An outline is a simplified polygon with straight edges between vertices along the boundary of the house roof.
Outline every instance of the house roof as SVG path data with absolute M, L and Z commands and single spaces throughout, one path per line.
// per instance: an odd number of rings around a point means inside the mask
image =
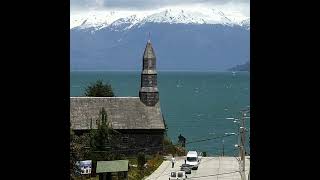
M 92 129 L 96 129 L 97 127 L 96 121 L 99 117 L 99 113 L 103 106 L 107 113 L 107 118 L 110 124 L 113 129 L 157 129 L 164 130 L 165 128 L 159 102 L 154 106 L 147 106 L 141 102 L 139 97 L 70 97 L 70 115 L 71 129 L 78 130 Z
M 96 173 L 100 173 L 115 172 L 121 172 L 128 171 L 128 160 L 117 160 L 115 161 L 97 161 L 97 164 Z

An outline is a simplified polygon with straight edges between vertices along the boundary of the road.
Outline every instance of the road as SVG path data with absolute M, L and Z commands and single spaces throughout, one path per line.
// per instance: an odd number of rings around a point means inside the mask
M 215 180 L 242 180 L 239 171 L 239 165 L 238 160 L 234 157 L 203 157 L 199 166 L 198 170 L 192 170 L 192 173 L 187 175 L 188 179 Z M 185 157 L 176 157 L 175 167 L 171 169 L 171 162 L 167 160 L 163 162 L 155 172 L 145 179 L 147 180 L 169 180 L 169 175 L 171 171 L 177 171 L 184 162 Z M 250 165 L 250 157 L 246 156 L 246 175 L 248 178 L 248 172 Z

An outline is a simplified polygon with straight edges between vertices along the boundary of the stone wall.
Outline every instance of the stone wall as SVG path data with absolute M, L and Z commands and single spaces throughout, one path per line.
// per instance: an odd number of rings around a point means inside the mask
M 119 134 L 117 134 L 113 135 L 113 139 L 112 140 L 114 145 L 111 147 L 112 151 L 117 152 L 121 154 L 128 155 L 135 155 L 140 152 L 144 152 L 146 154 L 154 154 L 158 153 L 162 154 L 163 152 L 164 131 L 160 130 L 156 131 L 148 130 L 118 130 Z M 81 135 L 90 132 L 87 130 L 75 130 L 76 135 Z
M 159 93 L 157 92 L 140 92 L 139 95 L 141 100 L 145 105 L 150 106 L 154 106 L 159 100 Z
M 144 87 L 156 87 L 157 85 L 157 74 L 141 74 L 141 84 L 142 82 L 141 86 Z
M 122 154 L 131 155 L 137 154 L 139 152 L 144 152 L 147 154 L 163 153 L 163 147 L 164 133 L 162 132 L 154 133 L 150 133 L 144 132 L 146 133 L 131 134 L 133 133 L 124 133 L 116 136 L 115 138 L 117 142 L 119 142 L 116 149 Z

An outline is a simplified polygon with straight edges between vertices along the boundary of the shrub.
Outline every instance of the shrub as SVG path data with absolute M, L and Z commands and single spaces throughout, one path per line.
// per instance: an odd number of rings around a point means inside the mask
M 137 160 L 138 164 L 138 168 L 141 169 L 145 168 L 144 167 L 144 165 L 146 162 L 145 154 L 140 152 L 139 154 L 138 152 Z
M 107 83 L 104 84 L 101 80 L 97 80 L 96 82 L 88 86 L 85 90 L 85 96 L 94 97 L 113 97 L 115 96 L 113 91 L 111 85 Z

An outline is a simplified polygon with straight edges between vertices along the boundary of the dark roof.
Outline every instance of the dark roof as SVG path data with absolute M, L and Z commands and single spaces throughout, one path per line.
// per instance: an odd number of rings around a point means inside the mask
M 97 161 L 97 164 L 96 173 L 116 172 L 124 172 L 128 171 L 128 160 L 118 160 L 114 161 Z
M 152 42 L 148 41 L 144 52 L 143 58 L 155 58 L 155 54 L 151 43 Z
M 113 129 L 159 129 L 163 130 L 165 129 L 162 115 L 159 102 L 154 106 L 147 106 L 140 101 L 139 97 L 70 97 L 70 116 L 71 128 L 77 130 L 81 130 L 90 129 L 91 120 L 92 118 L 92 128 L 97 129 L 96 120 L 99 116 L 99 113 L 103 106 L 107 113 L 107 117 L 110 122 Z

